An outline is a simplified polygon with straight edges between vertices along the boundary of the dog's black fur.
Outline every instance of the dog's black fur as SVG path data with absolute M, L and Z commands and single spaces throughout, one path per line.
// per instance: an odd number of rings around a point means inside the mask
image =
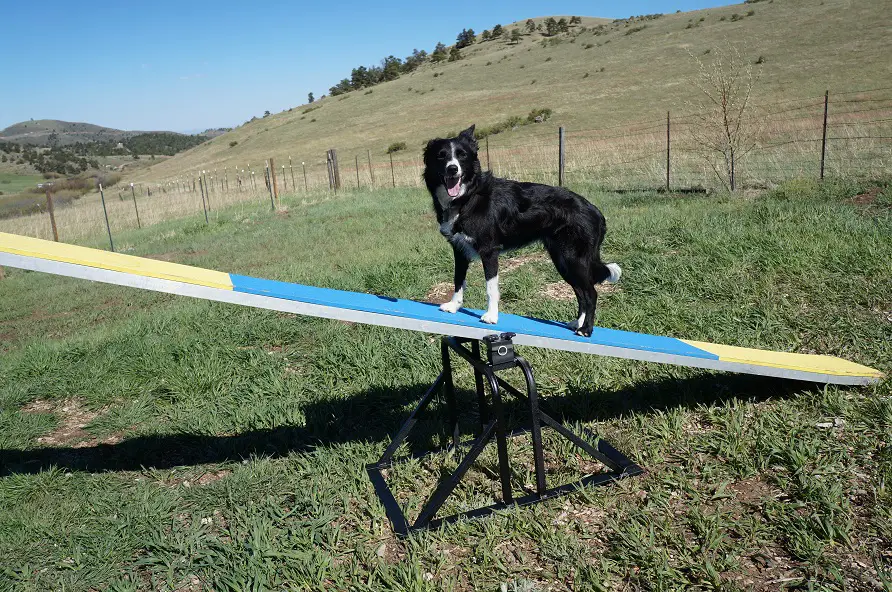
M 585 315 L 582 325 L 574 328 L 579 335 L 591 336 L 597 300 L 595 285 L 609 279 L 616 282 L 620 274 L 619 266 L 607 266 L 600 259 L 600 249 L 606 230 L 605 219 L 599 209 L 580 196 L 564 188 L 498 178 L 482 170 L 477 156 L 478 148 L 473 125 L 455 138 L 436 138 L 429 141 L 424 151 L 424 179 L 432 197 L 441 232 L 453 246 L 455 261 L 455 291 L 462 290 L 470 260 L 477 256 L 481 258 L 486 279 L 491 280 L 498 275 L 498 254 L 502 251 L 541 241 L 562 277 L 572 287 L 577 298 L 580 316 Z M 448 184 L 457 195 L 452 197 L 446 189 Z M 498 292 L 496 287 L 495 298 L 498 307 Z M 458 190 L 455 180 L 460 175 Z M 483 321 L 495 322 L 492 317 Z

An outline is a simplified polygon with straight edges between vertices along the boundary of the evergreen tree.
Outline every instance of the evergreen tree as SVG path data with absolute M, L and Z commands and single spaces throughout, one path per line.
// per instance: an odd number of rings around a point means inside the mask
M 567 19 L 563 18 L 561 18 L 557 23 L 558 31 L 564 33 L 569 31 L 569 25 Z
M 577 16 L 572 16 L 569 23 L 572 27 L 572 25 L 581 24 L 581 17 Z
M 311 91 L 309 94 L 308 92 L 308 103 L 313 103 L 315 100 L 314 95 Z
M 459 49 L 466 47 L 474 43 L 475 39 L 475 34 L 473 29 L 463 29 L 459 35 L 457 36 L 456 45 Z
M 394 80 L 398 78 L 402 69 L 402 60 L 391 55 L 382 60 L 382 81 L 387 81 Z
M 493 27 L 492 31 L 491 36 L 494 39 L 500 37 L 501 37 L 504 32 L 504 30 L 500 24 L 498 24 Z
M 449 55 L 448 61 L 452 62 L 460 60 L 463 56 L 461 54 L 459 47 L 456 45 L 451 48 Z
M 549 36 L 553 36 L 559 32 L 558 23 L 553 17 L 549 17 L 545 22 L 546 34 Z
M 511 33 L 511 38 L 510 36 L 511 41 L 515 44 L 519 43 L 521 40 L 521 33 L 519 29 L 518 28 L 514 28 Z
M 491 34 L 489 30 L 484 30 L 481 34 L 481 40 L 482 42 L 489 41 L 491 38 Z
M 530 34 L 531 34 L 536 31 L 536 26 L 535 22 L 531 19 L 526 20 L 526 31 Z
M 441 42 L 439 41 L 431 55 L 432 61 L 436 62 L 440 62 L 448 57 L 446 46 Z

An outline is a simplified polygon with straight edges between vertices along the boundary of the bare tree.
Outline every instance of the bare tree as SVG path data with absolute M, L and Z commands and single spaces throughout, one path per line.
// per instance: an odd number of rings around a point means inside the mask
M 690 104 L 695 122 L 690 127 L 692 138 L 696 147 L 726 189 L 732 191 L 736 189 L 736 172 L 744 159 L 756 146 L 760 126 L 751 103 L 752 92 L 758 81 L 761 70 L 754 71 L 752 65 L 743 58 L 736 47 L 729 45 L 726 49 L 709 51 L 711 61 L 707 63 L 689 53 L 698 66 L 698 73 L 693 85 L 701 91 L 700 101 Z

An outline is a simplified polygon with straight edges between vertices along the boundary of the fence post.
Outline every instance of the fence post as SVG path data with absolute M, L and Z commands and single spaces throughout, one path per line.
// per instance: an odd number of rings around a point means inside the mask
M 282 174 L 283 180 L 284 190 L 286 193 L 288 189 L 287 186 L 287 178 L 285 169 L 285 165 L 284 164 L 281 166 L 282 170 Z
M 392 152 L 389 153 L 390 160 L 390 164 L 392 175 L 392 180 L 393 186 L 395 189 L 395 177 Z
M 274 159 L 271 157 L 269 160 L 269 170 L 271 177 L 271 188 L 274 199 L 274 207 L 275 209 L 275 204 L 279 202 L 279 198 L 277 185 L 277 181 L 275 172 Z
M 265 169 L 266 182 L 270 197 L 272 210 L 275 210 L 275 200 L 273 191 L 273 187 L 272 178 L 270 173 L 272 169 L 268 163 Z
M 375 181 L 372 164 L 371 154 L 370 149 L 367 149 L 369 168 L 370 174 L 371 186 L 374 187 L 375 183 Z
M 100 193 L 104 216 L 109 238 L 111 251 L 115 252 L 108 216 L 106 207 L 106 203 L 104 197 L 104 193 L 101 183 L 98 186 Z
M 357 189 L 361 188 L 360 187 L 359 170 L 358 157 L 358 153 L 355 157 L 356 171 Z
M 564 137 L 564 129 L 561 125 L 559 128 L 559 155 L 558 186 L 563 186 L 564 184 L 565 161 L 564 158 L 564 146 L 565 142 Z
M 667 111 L 666 128 L 666 136 L 667 140 L 666 147 L 666 184 L 665 188 L 667 195 L 670 190 L 670 154 L 671 146 L 670 123 L 670 111 Z
M 201 176 L 199 176 L 199 186 L 204 214 L 206 219 L 206 224 L 209 224 L 209 222 L 206 201 L 205 203 L 204 188 L 203 182 Z
M 829 90 L 826 90 L 825 93 L 822 140 L 820 170 L 820 179 L 823 180 L 825 172 L 825 157 L 826 151 L 827 129 L 829 98 Z
M 141 230 L 141 224 L 138 210 L 137 201 L 135 196 L 135 192 L 133 183 L 131 183 L 131 189 L 132 195 L 138 226 Z
M 306 170 L 305 161 L 302 161 L 303 177 L 304 175 L 305 185 L 305 191 L 308 192 L 308 183 Z
M 336 191 L 341 187 L 336 150 L 332 148 L 327 152 L 327 160 L 329 171 L 330 183 L 330 187 Z
M 291 174 L 292 180 L 292 189 L 296 194 L 296 184 L 294 176 L 292 158 L 293 157 L 289 156 L 289 169 Z
M 52 197 L 49 187 L 46 192 L 47 203 L 48 211 L 50 218 L 54 241 L 59 242 L 59 239 L 57 227 L 54 214 L 54 206 Z
M 492 170 L 492 167 L 490 157 L 489 143 L 488 138 L 488 134 L 485 139 L 486 148 L 487 164 L 487 170 Z

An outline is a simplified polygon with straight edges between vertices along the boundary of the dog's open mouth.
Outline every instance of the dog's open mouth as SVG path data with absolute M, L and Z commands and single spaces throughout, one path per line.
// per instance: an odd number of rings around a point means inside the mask
M 448 176 L 444 176 L 444 182 L 448 195 L 453 198 L 458 197 L 459 193 L 461 189 L 461 176 L 459 175 L 454 177 Z

